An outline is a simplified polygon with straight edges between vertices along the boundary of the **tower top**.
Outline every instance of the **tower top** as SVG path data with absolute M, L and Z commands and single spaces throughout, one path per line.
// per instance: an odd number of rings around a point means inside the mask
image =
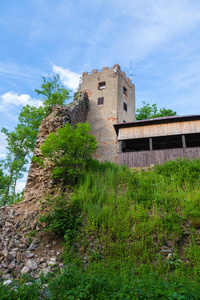
M 106 66 L 101 69 L 94 69 L 90 72 L 86 72 L 88 71 L 83 72 L 82 76 L 90 75 L 92 74 L 99 73 L 103 71 L 114 69 L 114 72 L 117 76 L 117 74 L 122 76 L 126 79 L 127 83 L 128 83 L 134 86 L 134 84 L 132 83 L 130 78 L 126 76 L 126 73 L 122 71 L 121 72 L 121 68 L 119 64 L 115 64 L 111 67 Z

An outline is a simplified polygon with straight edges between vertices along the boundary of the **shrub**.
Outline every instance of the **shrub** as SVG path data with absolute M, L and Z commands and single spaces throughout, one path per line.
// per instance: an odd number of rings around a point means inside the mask
M 37 283 L 33 283 L 32 285 L 28 286 L 24 284 L 26 282 L 15 282 L 15 288 L 13 288 L 9 286 L 3 286 L 2 282 L 0 285 L 0 300 L 22 300 L 26 300 L 28 299 L 33 300 L 37 300 L 40 294 L 39 287 Z
M 74 237 L 79 225 L 80 225 L 81 221 L 80 214 L 75 205 L 70 203 L 69 199 L 65 196 L 61 195 L 59 195 L 55 198 L 51 197 L 47 197 L 45 201 L 43 201 L 42 207 L 43 211 L 44 209 L 47 210 L 40 218 L 39 220 L 41 223 L 45 223 L 45 230 L 50 231 L 60 236 L 65 236 L 66 239 L 70 240 Z
M 79 123 L 74 127 L 67 123 L 63 128 L 58 129 L 56 133 L 50 133 L 46 140 L 44 142 L 41 147 L 41 152 L 44 157 L 49 159 L 47 162 L 41 162 L 41 158 L 34 157 L 33 161 L 43 164 L 49 164 L 49 160 L 53 162 L 52 177 L 56 180 L 61 180 L 61 179 L 65 182 L 69 182 L 74 183 L 79 175 L 83 173 L 86 169 L 87 164 L 91 159 L 91 155 L 96 151 L 97 145 L 96 138 L 88 133 L 91 129 L 88 123 Z

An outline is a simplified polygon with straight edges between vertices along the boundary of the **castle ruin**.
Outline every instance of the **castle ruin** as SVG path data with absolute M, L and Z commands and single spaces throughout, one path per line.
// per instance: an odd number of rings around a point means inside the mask
M 92 127 L 91 134 L 96 137 L 98 144 L 98 149 L 96 154 L 96 158 L 101 161 L 108 161 L 116 163 L 118 162 L 118 145 L 117 136 L 115 131 L 113 125 L 117 123 L 130 122 L 135 121 L 135 86 L 131 82 L 129 78 L 127 78 L 125 72 L 122 72 L 119 65 L 115 64 L 112 68 L 105 67 L 101 70 L 94 69 L 91 73 L 83 72 L 81 89 L 83 92 L 87 92 L 89 100 L 89 110 L 87 116 L 87 120 Z

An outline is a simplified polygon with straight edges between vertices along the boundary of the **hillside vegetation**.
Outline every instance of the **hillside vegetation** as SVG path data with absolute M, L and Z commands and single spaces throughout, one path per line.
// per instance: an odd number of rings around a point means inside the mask
M 63 244 L 65 249 L 64 256 L 60 258 L 65 261 L 65 267 L 62 273 L 42 279 L 49 284 L 46 299 L 200 299 L 200 289 L 199 283 L 200 277 L 200 196 L 199 184 L 200 180 L 200 160 L 180 159 L 176 162 L 170 161 L 161 166 L 157 165 L 152 170 L 131 170 L 124 166 L 119 166 L 109 163 L 101 164 L 97 161 L 91 159 L 84 173 L 79 177 L 78 181 L 73 187 L 73 194 L 69 199 L 69 186 L 63 188 L 63 194 L 53 198 L 49 195 L 43 203 L 44 208 L 49 210 L 41 218 L 41 222 L 45 222 L 46 230 L 50 230 L 63 237 Z M 35 283 L 35 294 L 31 299 L 37 299 L 38 284 Z M 11 293 L 8 287 L 2 287 L 2 293 Z M 25 299 L 27 291 L 23 290 L 21 299 Z M 19 299 L 13 293 L 12 298 L 0 298 L 1 299 Z

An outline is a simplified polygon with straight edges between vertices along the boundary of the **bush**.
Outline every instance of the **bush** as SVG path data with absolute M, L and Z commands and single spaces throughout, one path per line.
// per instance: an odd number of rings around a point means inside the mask
M 9 286 L 3 286 L 3 284 L 0 284 L 0 300 L 21 300 L 25 300 L 29 299 L 32 300 L 37 300 L 39 295 L 40 295 L 38 283 L 34 283 L 30 286 L 28 286 L 24 284 L 25 282 L 22 283 L 16 282 L 16 284 L 15 288 L 13 288 Z
M 50 231 L 60 236 L 63 236 L 70 241 L 75 235 L 78 228 L 81 222 L 80 214 L 75 205 L 70 203 L 69 199 L 65 196 L 61 195 L 59 195 L 55 198 L 51 197 L 47 197 L 45 201 L 43 201 L 42 208 L 43 210 L 47 210 L 39 219 L 40 223 L 45 223 L 45 230 Z
M 84 173 L 87 165 L 91 159 L 91 155 L 96 151 L 97 145 L 96 138 L 88 133 L 91 129 L 88 123 L 78 123 L 75 128 L 69 124 L 67 124 L 62 128 L 58 129 L 56 133 L 50 133 L 49 135 L 42 145 L 40 149 L 42 154 L 45 158 L 49 158 L 47 162 L 41 161 L 41 157 L 34 157 L 33 160 L 40 164 L 48 165 L 50 159 L 53 163 L 52 177 L 56 180 L 61 180 L 61 179 L 65 182 L 74 183 L 79 176 Z

